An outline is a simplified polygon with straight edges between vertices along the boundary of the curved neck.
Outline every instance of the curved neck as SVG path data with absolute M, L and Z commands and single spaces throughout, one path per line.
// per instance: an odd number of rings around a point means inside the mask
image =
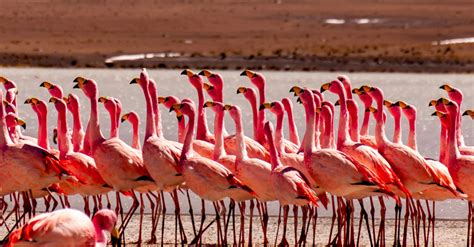
M 109 113 L 111 122 L 110 137 L 111 138 L 117 138 L 118 136 L 118 128 L 116 116 L 116 112 L 117 106 L 115 106 L 115 110 L 110 112 Z
M 204 104 L 204 95 L 202 87 L 198 88 L 196 88 L 198 95 L 198 111 L 197 128 L 196 139 L 198 140 L 202 140 L 207 141 L 207 136 L 209 132 L 206 116 L 206 112 L 204 108 L 202 107 Z M 189 127 L 189 122 L 188 125 Z
M 458 105 L 457 118 L 456 136 L 457 140 L 457 145 L 460 146 L 465 146 L 464 137 L 463 139 L 461 123 L 462 122 L 461 107 L 461 102 L 463 101 L 460 101 Z
M 456 137 L 457 139 L 457 124 L 458 120 L 456 115 L 451 115 L 450 113 L 449 118 L 449 126 L 447 132 L 447 157 L 449 166 L 452 166 L 454 161 L 460 155 L 458 147 Z
M 270 157 L 271 162 L 272 170 L 274 170 L 277 168 L 282 166 L 282 165 L 279 158 L 279 154 L 275 145 L 273 138 L 270 133 L 267 138 L 268 140 L 269 147 Z
M 259 111 L 258 114 L 258 128 L 257 126 L 258 132 L 258 137 L 257 141 L 261 144 L 263 145 L 266 141 L 265 140 L 264 125 L 266 120 L 266 115 L 265 111 Z M 265 88 L 264 83 L 262 86 L 258 87 L 259 95 L 259 105 L 260 105 L 266 102 L 265 92 Z
M 185 121 L 184 117 L 179 120 L 178 121 L 178 141 L 181 143 L 183 143 L 185 139 L 186 131 Z
M 368 109 L 366 108 L 365 107 L 363 121 L 362 126 L 360 131 L 360 135 L 368 135 L 369 122 L 370 118 L 370 112 L 366 110 Z
M 349 127 L 350 134 L 352 141 L 356 142 L 360 142 L 359 130 L 358 121 L 358 110 L 351 112 L 350 123 L 350 129 Z
M 252 110 L 253 124 L 253 138 L 256 140 L 258 140 L 259 122 L 259 116 L 258 114 L 256 98 L 254 97 L 250 97 L 246 98 L 248 99 Z
M 151 81 L 149 83 L 149 95 L 151 99 L 152 108 L 153 110 L 154 122 L 156 134 L 159 137 L 163 137 L 162 125 L 161 120 L 161 113 L 158 106 L 157 96 L 156 87 L 156 83 Z
M 217 160 L 223 156 L 227 155 L 226 154 L 224 147 L 223 127 L 224 119 L 224 113 L 223 111 L 219 111 L 215 113 L 214 127 L 215 141 L 215 143 L 213 153 L 213 160 Z
M 447 133 L 448 131 L 446 127 L 442 124 L 441 123 L 440 138 L 440 144 L 439 157 L 439 161 L 446 165 L 448 164 L 446 159 L 447 149 Z
M 82 121 L 80 117 L 80 111 L 79 106 L 78 108 L 71 111 L 71 113 L 73 117 L 73 131 L 82 131 L 83 127 L 82 125 Z
M 401 116 L 399 115 L 393 115 L 394 119 L 394 130 L 392 142 L 397 143 L 401 144 Z
M 345 94 L 343 90 L 344 89 L 341 89 L 338 94 L 339 95 L 340 105 L 340 113 L 338 129 L 337 147 L 340 148 L 347 139 L 348 135 L 349 137 L 348 129 L 347 106 Z
M 304 156 L 306 157 L 310 157 L 314 149 L 315 145 L 315 140 L 314 142 L 315 136 L 315 108 L 314 101 L 310 101 L 306 106 L 305 108 L 306 114 L 306 129 L 304 138 L 305 142 L 304 151 Z
M 299 146 L 300 144 L 300 142 L 296 125 L 294 121 L 293 112 L 293 110 L 291 106 L 289 107 L 287 107 L 286 112 L 287 112 L 289 131 L 289 137 L 291 142 Z
M 105 233 L 99 226 L 100 224 L 93 220 L 93 223 L 95 231 L 95 246 L 102 246 L 102 245 L 106 246 L 108 241 L 107 237 Z
M 188 115 L 190 117 L 189 118 L 186 136 L 183 145 L 180 160 L 180 169 L 182 169 L 182 167 L 191 154 L 193 150 L 192 146 L 194 127 L 195 118 L 195 114 L 196 113 L 192 112 Z
M 407 143 L 409 147 L 416 151 L 417 151 L 416 133 L 416 117 L 411 117 L 413 118 L 408 119 L 409 123 L 409 132 L 408 141 Z
M 377 109 L 378 109 L 376 113 L 376 123 L 375 134 L 376 142 L 379 148 L 387 143 L 388 141 L 385 134 L 385 125 L 383 109 L 383 97 L 381 97 L 382 99 L 377 100 Z

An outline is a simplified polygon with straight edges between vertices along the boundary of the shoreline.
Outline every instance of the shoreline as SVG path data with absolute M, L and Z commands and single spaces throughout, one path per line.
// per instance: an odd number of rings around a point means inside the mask
M 183 55 L 172 57 L 156 57 L 146 58 L 149 53 L 129 55 L 108 56 L 102 55 L 64 55 L 10 54 L 0 53 L 0 67 L 37 67 L 52 68 L 56 67 L 67 68 L 150 68 L 173 69 L 196 68 L 227 70 L 236 70 L 247 69 L 281 71 L 337 71 L 360 72 L 394 72 L 417 73 L 474 73 L 474 62 L 467 61 L 418 58 L 388 57 L 341 57 L 301 56 L 288 57 L 278 56 L 228 56 L 222 55 L 218 57 L 204 56 Z M 143 58 L 137 58 L 109 61 L 113 58 L 122 56 L 143 56 Z

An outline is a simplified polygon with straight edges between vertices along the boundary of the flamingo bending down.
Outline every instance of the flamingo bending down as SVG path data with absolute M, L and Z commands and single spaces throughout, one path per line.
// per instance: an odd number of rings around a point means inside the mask
M 460 153 L 463 154 L 470 155 L 474 155 L 474 146 L 466 146 L 465 143 L 464 138 L 462 134 L 461 117 L 461 111 L 460 113 L 461 106 L 463 99 L 463 94 L 461 90 L 453 87 L 447 84 L 444 84 L 439 88 L 444 90 L 447 92 L 450 99 L 457 103 L 459 111 L 457 114 L 457 122 L 458 120 L 457 129 L 457 141 L 459 148 Z
M 91 221 L 89 217 L 80 211 L 73 209 L 63 209 L 48 213 L 44 213 L 32 218 L 23 226 L 11 233 L 6 246 L 24 246 L 28 245 L 55 246 L 107 246 L 107 237 L 105 232 L 111 232 L 112 243 L 116 243 L 117 237 L 115 226 L 117 220 L 117 216 L 113 211 L 105 209 L 100 210 L 96 213 Z

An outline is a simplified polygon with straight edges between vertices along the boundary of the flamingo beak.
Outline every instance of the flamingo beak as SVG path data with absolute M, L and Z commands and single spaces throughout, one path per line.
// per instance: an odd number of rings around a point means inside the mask
M 437 100 L 431 100 L 428 106 L 430 107 L 431 106 L 436 106 L 438 102 Z
M 25 100 L 24 103 L 25 104 L 31 104 L 32 103 L 31 98 L 29 98 Z
M 439 87 L 439 88 L 444 90 L 448 92 L 450 92 L 454 90 L 454 88 L 447 84 L 445 84 Z
M 341 105 L 340 104 L 340 100 L 337 100 L 334 105 L 337 106 Z
M 48 89 L 52 86 L 51 85 L 50 83 L 45 81 L 46 82 L 42 82 L 39 86 L 40 87 L 44 87 Z
M 121 246 L 120 234 L 116 227 L 115 226 L 111 232 L 111 242 L 113 247 L 120 246 Z
M 49 99 L 49 103 L 56 103 L 56 102 L 58 99 L 54 97 L 52 97 Z
M 207 83 L 203 83 L 203 88 L 207 91 L 211 90 L 215 87 Z
M 233 107 L 230 105 L 224 105 L 223 109 L 224 107 L 224 110 L 229 110 Z
M 177 115 L 176 117 L 179 123 L 183 118 L 183 116 L 181 115 Z
M 24 129 L 26 130 L 26 122 L 23 120 L 19 118 L 16 118 L 16 120 L 19 126 L 20 126 Z
M 129 84 L 139 84 L 140 80 L 140 78 L 135 78 L 131 80 Z
M 188 75 L 186 76 L 191 77 L 195 74 L 194 73 L 193 71 L 189 69 L 186 69 L 184 70 L 179 74 L 184 75 Z
M 124 114 L 121 118 L 121 123 L 122 123 L 128 119 L 129 115 L 128 113 L 126 114 Z
M 259 110 L 260 112 L 262 110 L 271 108 L 271 103 L 264 103 L 260 105 Z
M 322 85 L 320 89 L 321 94 L 322 93 L 327 90 L 328 90 L 331 85 L 331 83 L 326 83 Z
M 243 87 L 239 87 L 236 92 L 236 94 L 245 93 L 247 90 L 247 88 Z
M 290 93 L 293 92 L 295 97 L 296 96 L 297 96 L 301 93 L 302 89 L 302 88 L 297 86 L 293 86 L 289 91 Z
M 302 104 L 301 98 L 299 96 L 297 99 L 297 103 Z

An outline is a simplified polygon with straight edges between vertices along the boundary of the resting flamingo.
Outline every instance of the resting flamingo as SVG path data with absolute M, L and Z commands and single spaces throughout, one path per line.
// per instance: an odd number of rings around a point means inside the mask
M 133 190 L 136 189 L 142 191 L 154 190 L 156 186 L 155 182 L 143 165 L 143 161 L 141 153 L 126 144 L 118 138 L 105 139 L 100 129 L 98 110 L 98 87 L 96 82 L 91 79 L 86 79 L 79 77 L 73 81 L 77 83 L 73 88 L 80 88 L 89 99 L 91 107 L 90 116 L 88 125 L 89 135 L 86 135 L 91 146 L 92 156 L 101 175 L 108 185 L 112 186 L 115 191 L 127 193 L 133 198 L 133 203 L 127 215 L 123 220 L 120 230 L 124 230 L 134 213 L 140 204 Z M 117 192 L 117 203 L 121 205 L 120 195 Z M 120 207 L 121 212 L 124 210 Z
M 457 142 L 459 146 L 459 150 L 461 154 L 472 155 L 474 155 L 474 146 L 466 146 L 465 143 L 464 138 L 462 134 L 461 117 L 461 113 L 459 110 L 458 115 L 457 134 Z M 447 84 L 444 84 L 439 88 L 444 90 L 447 92 L 450 99 L 457 103 L 459 109 L 460 111 L 463 98 L 463 94 L 461 90 L 453 87 Z
M 8 242 L 6 246 L 28 246 L 32 245 L 51 246 L 107 246 L 107 237 L 105 232 L 111 232 L 112 243 L 116 243 L 118 238 L 115 226 L 117 220 L 117 216 L 113 211 L 105 209 L 99 210 L 94 216 L 91 221 L 89 217 L 80 211 L 73 209 L 63 209 L 48 213 L 44 213 L 30 219 L 26 224 L 12 232 L 9 237 Z

